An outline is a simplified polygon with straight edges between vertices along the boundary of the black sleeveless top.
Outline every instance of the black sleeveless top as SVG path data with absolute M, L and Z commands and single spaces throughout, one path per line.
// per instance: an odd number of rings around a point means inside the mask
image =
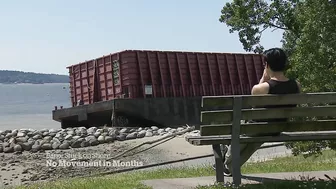
M 291 94 L 300 93 L 300 91 L 296 81 L 294 80 L 282 81 L 272 80 L 272 79 L 266 82 L 269 84 L 269 90 L 268 94 Z M 285 122 L 289 120 L 286 118 L 279 118 L 281 119 L 275 119 L 259 120 L 255 120 L 253 121 L 262 122 Z M 277 105 L 265 106 L 262 108 L 270 108 L 289 107 L 295 107 L 298 105 L 294 104 L 289 104 L 287 105 Z

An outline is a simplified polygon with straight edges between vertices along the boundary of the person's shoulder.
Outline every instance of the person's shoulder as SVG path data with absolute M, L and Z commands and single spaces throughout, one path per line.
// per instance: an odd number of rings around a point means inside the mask
M 265 83 L 258 84 L 253 87 L 252 90 L 251 94 L 253 95 L 262 94 L 268 94 L 269 90 L 269 86 L 270 87 L 268 83 L 267 82 L 263 82 Z

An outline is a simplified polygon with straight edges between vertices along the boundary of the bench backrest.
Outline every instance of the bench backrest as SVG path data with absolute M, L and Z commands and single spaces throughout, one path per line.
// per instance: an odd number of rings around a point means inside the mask
M 232 134 L 232 125 L 241 125 L 240 130 L 240 134 L 254 134 L 274 132 L 274 133 L 281 132 L 317 131 L 336 131 L 336 120 L 330 117 L 336 117 L 336 92 L 331 92 L 327 93 L 290 94 L 286 95 L 246 95 L 224 96 L 211 96 L 202 98 L 201 125 L 201 136 L 222 135 L 228 135 Z M 265 119 L 288 118 L 298 118 L 300 117 L 304 119 L 300 121 L 296 120 L 294 121 L 279 123 L 264 123 L 240 124 L 241 120 L 254 120 Z M 251 108 L 273 105 L 287 105 L 290 104 L 297 104 L 297 107 L 288 108 L 284 107 L 268 108 Z M 313 121 L 307 121 L 307 118 L 314 119 Z

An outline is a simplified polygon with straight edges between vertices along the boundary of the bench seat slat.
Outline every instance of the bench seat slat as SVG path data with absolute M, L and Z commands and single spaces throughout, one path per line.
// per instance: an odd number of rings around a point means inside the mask
M 274 133 L 285 132 L 293 132 L 316 131 L 329 131 L 336 130 L 336 119 L 332 120 L 320 120 L 316 121 L 298 122 L 291 122 L 269 123 L 263 122 L 257 123 L 253 123 L 241 124 L 241 134 L 253 135 L 254 134 Z M 222 135 L 230 135 L 232 132 L 232 124 L 223 124 L 221 125 L 202 125 L 200 130 L 201 132 L 201 136 Z
M 304 94 L 304 93 L 299 94 L 277 95 L 252 95 L 254 96 L 246 95 L 242 95 L 242 103 L 243 107 L 256 106 L 275 105 L 292 104 L 296 104 L 319 103 L 336 103 L 336 92 L 327 92 L 325 93 L 308 93 Z M 226 106 L 233 106 L 233 96 L 204 96 L 202 99 L 202 107 L 206 109 L 209 108 L 215 107 L 219 105 Z
M 277 136 L 263 136 L 257 137 L 241 136 L 240 139 L 240 143 L 252 143 L 279 142 L 300 141 L 306 141 L 327 140 L 336 140 L 336 131 L 330 131 L 328 132 L 302 132 L 282 133 L 281 135 Z M 194 145 L 203 145 L 224 144 L 230 144 L 231 142 L 231 137 L 232 136 L 229 135 L 225 136 L 212 136 L 206 137 L 201 136 L 190 138 L 187 139 L 188 142 Z
M 305 117 L 333 116 L 336 116 L 336 105 L 330 105 L 328 106 L 323 106 L 305 107 L 283 108 L 267 108 L 247 109 L 243 109 L 241 115 L 243 120 L 265 119 L 282 118 Z M 203 124 L 222 123 L 229 123 L 233 121 L 233 110 L 217 110 L 215 111 L 205 111 L 201 112 L 201 121 Z

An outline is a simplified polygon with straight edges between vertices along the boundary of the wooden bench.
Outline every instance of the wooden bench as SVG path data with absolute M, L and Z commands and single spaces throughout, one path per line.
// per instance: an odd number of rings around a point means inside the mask
M 202 101 L 200 135 L 187 137 L 186 140 L 193 145 L 212 145 L 214 153 L 216 169 L 216 182 L 224 182 L 222 155 L 220 148 L 220 144 L 231 144 L 232 150 L 232 172 L 233 182 L 236 186 L 241 184 L 240 153 L 240 144 L 246 143 L 275 142 L 331 140 L 336 140 L 336 105 L 336 92 L 328 93 L 293 94 L 287 95 L 250 95 L 228 96 L 217 96 L 203 97 Z M 273 118 L 291 118 L 288 122 L 269 123 L 265 122 L 251 123 L 241 123 L 242 120 L 272 119 Z M 276 108 L 252 108 L 255 107 L 264 107 L 268 105 L 286 105 L 289 104 L 297 104 L 297 107 L 289 108 L 278 107 Z M 267 133 L 282 133 L 278 136 L 271 136 Z M 265 136 L 254 136 L 261 134 Z

